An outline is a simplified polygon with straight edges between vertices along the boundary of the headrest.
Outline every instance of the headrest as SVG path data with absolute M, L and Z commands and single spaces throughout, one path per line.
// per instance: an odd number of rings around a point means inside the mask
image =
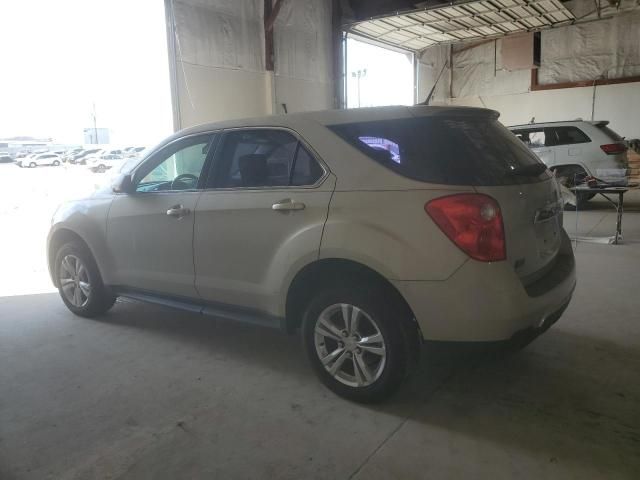
M 239 168 L 243 187 L 244 186 L 265 186 L 268 175 L 268 169 L 266 159 L 266 155 L 262 154 L 250 154 L 239 157 Z

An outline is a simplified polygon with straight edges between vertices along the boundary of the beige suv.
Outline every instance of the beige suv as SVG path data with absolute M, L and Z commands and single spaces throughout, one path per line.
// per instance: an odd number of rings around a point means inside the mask
M 126 165 L 112 189 L 60 207 L 54 216 L 48 240 L 49 270 L 65 304 L 74 314 L 91 317 L 108 311 L 118 295 L 224 318 L 277 327 L 289 332 L 300 329 L 311 362 L 320 379 L 336 393 L 358 401 L 378 401 L 394 391 L 411 367 L 423 341 L 489 342 L 529 339 L 548 328 L 565 310 L 575 286 L 574 256 L 567 236 L 562 227 L 562 210 L 556 183 L 539 159 L 497 121 L 498 113 L 483 109 L 417 106 L 317 112 L 198 126 L 175 134 L 138 161 Z

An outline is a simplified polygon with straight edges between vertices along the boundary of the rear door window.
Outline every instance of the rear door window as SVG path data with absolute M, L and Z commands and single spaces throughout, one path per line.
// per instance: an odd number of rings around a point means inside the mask
M 216 156 L 213 179 L 209 186 L 215 188 L 257 188 L 313 185 L 321 178 L 324 172 L 317 162 L 292 134 L 282 130 L 268 129 L 230 131 L 225 135 L 220 151 Z
M 341 138 L 373 160 L 403 176 L 424 182 L 457 185 L 474 185 L 481 186 L 529 183 L 549 178 L 549 172 L 544 172 L 537 176 L 516 176 L 510 173 L 515 169 L 540 162 L 527 146 L 495 119 L 483 116 L 473 117 L 468 116 L 448 117 L 423 117 L 332 125 L 328 127 Z

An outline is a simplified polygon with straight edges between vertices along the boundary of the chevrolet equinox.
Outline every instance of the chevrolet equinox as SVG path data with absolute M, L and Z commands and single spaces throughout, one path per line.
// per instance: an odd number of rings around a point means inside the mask
M 558 319 L 569 303 L 575 284 L 574 255 L 562 222 L 562 207 L 556 181 L 539 159 L 498 121 L 498 112 L 477 108 L 415 106 L 315 112 L 203 125 L 178 132 L 121 171 L 113 186 L 82 200 L 66 203 L 56 210 L 48 239 L 48 260 L 51 277 L 68 309 L 87 318 L 105 313 L 121 296 L 228 319 L 278 327 L 290 333 L 299 329 L 310 361 L 320 380 L 337 394 L 362 402 L 381 400 L 393 392 L 410 370 L 424 341 L 493 342 L 535 337 Z

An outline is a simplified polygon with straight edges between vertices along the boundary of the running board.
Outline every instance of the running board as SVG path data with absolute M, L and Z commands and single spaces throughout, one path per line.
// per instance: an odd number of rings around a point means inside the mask
M 255 325 L 272 328 L 280 329 L 284 331 L 285 327 L 285 319 L 250 309 L 223 304 L 213 303 L 200 303 L 189 301 L 189 299 L 179 298 L 125 288 L 111 287 L 116 295 L 143 302 L 150 303 L 184 311 Z

